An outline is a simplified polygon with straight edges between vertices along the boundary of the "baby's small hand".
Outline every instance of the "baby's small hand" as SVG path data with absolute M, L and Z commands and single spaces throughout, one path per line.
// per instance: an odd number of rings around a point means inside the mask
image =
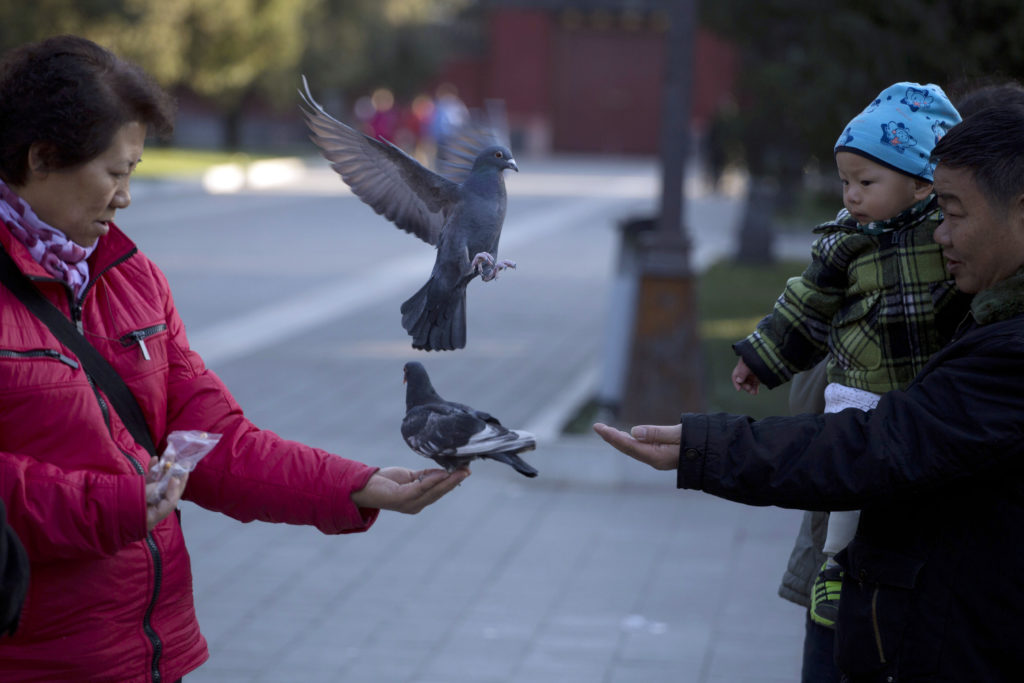
M 734 386 L 737 391 L 743 390 L 752 395 L 757 395 L 759 388 L 760 382 L 756 374 L 751 371 L 742 358 L 739 358 L 731 376 L 732 381 Z

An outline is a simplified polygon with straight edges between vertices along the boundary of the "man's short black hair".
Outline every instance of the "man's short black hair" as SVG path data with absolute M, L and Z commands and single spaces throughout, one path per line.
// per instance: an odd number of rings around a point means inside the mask
M 972 114 L 951 129 L 936 145 L 932 153 L 932 160 L 942 166 L 971 171 L 980 191 L 997 207 L 1007 208 L 1011 202 L 1024 193 L 1024 106 L 1010 105 L 984 108 Z

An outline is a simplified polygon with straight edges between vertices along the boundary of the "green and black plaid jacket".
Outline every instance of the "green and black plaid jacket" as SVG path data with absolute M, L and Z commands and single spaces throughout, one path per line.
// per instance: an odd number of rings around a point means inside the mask
M 829 353 L 828 381 L 877 393 L 905 387 L 933 353 L 946 344 L 969 309 L 970 297 L 958 291 L 946 271 L 940 247 L 932 240 L 933 232 L 942 219 L 934 195 L 888 221 L 861 226 L 843 209 L 835 221 L 819 225 L 814 231 L 821 234 L 812 247 L 812 262 L 800 277 L 790 278 L 773 311 L 758 324 L 754 333 L 732 346 L 764 385 L 772 388 L 789 380 L 795 372 L 809 369 Z

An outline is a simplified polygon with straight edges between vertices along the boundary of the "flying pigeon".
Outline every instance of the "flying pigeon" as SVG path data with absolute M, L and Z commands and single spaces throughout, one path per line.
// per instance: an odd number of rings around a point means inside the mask
M 519 169 L 508 147 L 498 142 L 497 132 L 481 135 L 487 129 L 479 117 L 469 132 L 438 152 L 450 171 L 446 176 L 428 169 L 388 140 L 371 138 L 328 115 L 314 99 L 303 76 L 302 109 L 313 140 L 334 169 L 359 198 L 398 227 L 437 247 L 437 255 L 429 281 L 401 305 L 402 327 L 411 335 L 413 348 L 427 350 L 454 350 L 466 346 L 466 285 L 479 274 L 484 282 L 492 280 L 505 268 L 515 268 L 515 262 L 497 259 L 498 244 L 506 210 L 506 194 L 503 171 Z
M 418 362 L 407 362 L 404 367 L 404 380 L 407 385 L 406 398 L 407 412 L 402 422 L 401 433 L 407 444 L 416 452 L 435 461 L 449 472 L 478 458 L 493 459 L 507 464 L 526 477 L 536 477 L 539 472 L 516 454 L 536 448 L 535 437 L 528 432 L 506 429 L 495 417 L 462 404 L 444 400 L 436 392 L 423 365 Z

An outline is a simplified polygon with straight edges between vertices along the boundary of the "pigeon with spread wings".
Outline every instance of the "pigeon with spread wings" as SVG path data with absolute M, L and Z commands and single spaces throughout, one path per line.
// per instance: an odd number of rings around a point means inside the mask
M 501 269 L 516 267 L 512 261 L 497 261 L 497 249 L 506 210 L 506 195 L 503 170 L 519 170 L 508 146 L 498 143 L 496 134 L 486 135 L 487 127 L 478 120 L 468 134 L 457 136 L 456 141 L 438 154 L 447 163 L 448 176 L 430 170 L 386 139 L 373 139 L 328 115 L 312 96 L 304 77 L 303 112 L 314 143 L 357 197 L 399 227 L 438 248 L 430 279 L 401 306 L 403 328 L 411 335 L 413 348 L 427 350 L 455 350 L 466 345 L 466 286 L 477 274 L 485 281 L 493 280 Z
M 520 458 L 518 453 L 534 449 L 536 445 L 534 436 L 528 432 L 507 429 L 493 416 L 465 405 L 445 400 L 437 394 L 423 365 L 417 362 L 409 362 L 404 365 L 404 380 L 407 384 L 406 399 L 407 412 L 401 426 L 401 433 L 407 444 L 419 454 L 432 459 L 450 472 L 478 458 L 493 459 L 507 464 L 526 477 L 537 477 L 538 471 Z

